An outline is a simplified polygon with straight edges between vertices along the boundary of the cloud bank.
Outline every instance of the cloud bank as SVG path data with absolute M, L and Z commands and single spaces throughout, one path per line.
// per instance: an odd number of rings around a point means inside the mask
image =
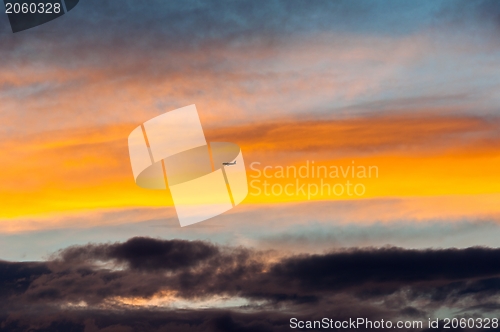
M 414 250 L 394 247 L 342 249 L 321 254 L 300 254 L 288 255 L 275 251 L 261 251 L 250 248 L 222 246 L 200 241 L 170 240 L 137 237 L 121 243 L 93 244 L 70 247 L 60 251 L 44 262 L 0 262 L 1 325 L 3 331 L 18 331 L 22 330 L 45 331 L 63 328 L 78 331 L 121 331 L 142 329 L 146 331 L 267 331 L 288 330 L 290 318 L 317 319 L 324 317 L 339 319 L 362 317 L 373 319 L 407 319 L 426 320 L 443 310 L 462 317 L 489 315 L 500 307 L 498 296 L 500 289 L 500 249 L 477 247 L 462 249 L 436 249 Z M 202 303 L 210 303 L 211 309 L 204 309 Z

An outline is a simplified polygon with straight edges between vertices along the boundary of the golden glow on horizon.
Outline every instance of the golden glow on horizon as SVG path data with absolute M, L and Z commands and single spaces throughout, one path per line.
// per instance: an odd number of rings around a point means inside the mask
M 379 178 L 324 179 L 332 185 L 350 180 L 353 184 L 362 183 L 367 192 L 360 196 L 344 194 L 340 195 L 317 194 L 312 196 L 302 192 L 291 195 L 266 195 L 263 191 L 259 196 L 251 186 L 244 204 L 261 204 L 315 200 L 338 200 L 376 198 L 491 194 L 500 193 L 500 155 L 497 142 L 492 138 L 497 126 L 474 118 L 445 118 L 428 116 L 416 119 L 414 127 L 412 118 L 391 117 L 364 119 L 353 119 L 318 122 L 287 122 L 301 128 L 299 141 L 295 135 L 283 135 L 280 128 L 263 133 L 258 125 L 253 133 L 250 128 L 232 128 L 215 131 L 219 136 L 206 137 L 208 141 L 224 141 L 226 136 L 239 143 L 244 154 L 250 184 L 256 173 L 249 167 L 254 162 L 260 162 L 260 170 L 267 166 L 301 166 L 314 160 L 316 166 L 353 166 L 377 166 Z M 33 138 L 2 143 L 2 170 L 0 177 L 2 188 L 0 195 L 3 204 L 0 219 L 49 214 L 59 212 L 117 208 L 173 206 L 168 191 L 142 189 L 134 185 L 125 138 L 135 125 L 124 124 L 88 130 L 57 132 Z M 285 186 L 296 179 L 272 178 L 269 183 Z M 319 184 L 318 179 L 298 179 L 302 182 Z M 477 139 L 464 139 L 472 132 Z M 353 135 L 351 128 L 355 128 L 360 137 Z M 367 137 L 379 137 L 371 142 Z M 405 131 L 396 129 L 406 125 Z M 260 181 L 266 180 L 262 175 Z

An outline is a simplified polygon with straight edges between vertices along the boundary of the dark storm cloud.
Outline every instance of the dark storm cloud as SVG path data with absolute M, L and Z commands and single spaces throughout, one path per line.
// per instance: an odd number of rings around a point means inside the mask
M 211 244 L 197 241 L 172 240 L 168 241 L 148 238 L 133 238 L 124 243 L 89 245 L 69 248 L 60 252 L 55 259 L 44 264 L 18 263 L 11 274 L 28 285 L 23 295 L 34 301 L 38 299 L 57 301 L 87 301 L 98 303 L 113 296 L 148 297 L 162 290 L 173 290 L 181 297 L 188 299 L 221 294 L 275 302 L 288 301 L 300 303 L 318 301 L 329 294 L 352 292 L 364 297 L 375 297 L 396 292 L 406 287 L 423 290 L 437 300 L 443 300 L 451 296 L 488 296 L 500 289 L 499 279 L 500 271 L 500 249 L 479 248 L 430 250 L 411 250 L 395 248 L 345 250 L 319 255 L 301 255 L 281 258 L 276 262 L 272 252 L 267 253 L 243 248 L 217 247 Z
M 442 306 L 452 307 L 463 312 L 487 313 L 498 308 L 497 297 L 500 291 L 500 249 L 481 248 L 429 250 L 410 250 L 398 248 L 372 248 L 344 250 L 317 255 L 280 256 L 278 252 L 264 252 L 242 247 L 223 247 L 200 241 L 164 240 L 145 238 L 133 238 L 123 243 L 93 244 L 71 247 L 61 251 L 45 262 L 0 263 L 1 277 L 1 325 L 5 331 L 22 331 L 37 326 L 36 331 L 62 330 L 97 331 L 106 327 L 108 331 L 136 330 L 140 324 L 145 331 L 183 330 L 208 331 L 273 331 L 289 329 L 287 316 L 280 308 L 293 309 L 297 316 L 306 319 L 364 317 L 392 319 L 400 318 L 423 319 L 431 312 Z M 247 299 L 250 305 L 246 314 L 224 309 L 179 311 L 174 309 L 144 308 L 133 308 L 112 301 L 117 298 L 148 299 L 163 292 L 173 292 L 177 298 L 193 301 L 223 296 Z M 70 304 L 86 303 L 85 309 L 72 310 L 64 306 Z
M 119 243 L 108 245 L 94 245 L 71 247 L 65 250 L 61 254 L 61 258 L 66 262 L 76 262 L 101 260 L 105 261 L 114 260 L 119 263 L 126 263 L 131 269 L 158 270 L 174 270 L 182 268 L 191 267 L 218 254 L 218 248 L 212 245 L 198 241 L 189 242 L 178 240 L 164 241 L 147 238 L 134 238 L 124 243 Z
M 20 263 L 0 261 L 0 293 L 4 297 L 25 292 L 33 280 L 45 274 L 52 273 L 44 263 Z
M 361 250 L 309 256 L 286 259 L 272 268 L 271 274 L 278 278 L 292 282 L 298 282 L 306 288 L 320 289 L 331 288 L 341 288 L 370 282 L 383 283 L 407 283 L 436 280 L 451 280 L 490 276 L 500 273 L 500 264 L 491 264 L 500 258 L 500 250 L 481 248 L 430 250 L 410 250 L 394 248 L 386 249 Z M 467 265 L 467 269 L 462 268 Z

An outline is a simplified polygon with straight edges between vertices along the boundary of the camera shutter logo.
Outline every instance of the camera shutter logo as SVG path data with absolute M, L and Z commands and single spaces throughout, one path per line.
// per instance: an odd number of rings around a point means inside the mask
M 143 188 L 164 190 L 169 187 L 181 227 L 186 226 L 217 216 L 239 204 L 248 194 L 247 176 L 241 151 L 237 144 L 224 142 L 213 142 L 207 143 L 195 105 L 190 105 L 163 114 L 147 121 L 133 130 L 128 138 L 129 151 L 132 169 L 136 184 Z

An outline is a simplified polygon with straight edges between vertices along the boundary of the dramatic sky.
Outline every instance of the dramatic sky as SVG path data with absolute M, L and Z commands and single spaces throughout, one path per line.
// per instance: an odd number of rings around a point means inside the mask
M 12 34 L 6 14 L 0 13 L 0 294 L 0 328 L 7 331 L 167 331 L 288 331 L 290 317 L 346 319 L 360 317 L 397 320 L 454 317 L 499 317 L 500 306 L 500 86 L 500 2 L 494 0 L 474 1 L 277 1 L 110 1 L 82 0 L 71 12 L 42 26 Z M 180 228 L 169 191 L 141 189 L 133 182 L 126 137 L 140 124 L 162 113 L 192 104 L 196 105 L 208 141 L 236 142 L 241 148 L 251 186 L 248 197 L 232 211 L 196 225 Z M 338 176 L 280 177 L 279 168 L 299 169 L 307 165 L 337 171 Z M 345 189 L 347 181 L 364 189 L 361 194 L 328 194 L 319 190 L 323 183 Z M 290 183 L 293 195 L 277 192 Z M 275 187 L 275 192 L 264 192 L 264 181 Z M 303 183 L 306 191 L 294 190 Z

